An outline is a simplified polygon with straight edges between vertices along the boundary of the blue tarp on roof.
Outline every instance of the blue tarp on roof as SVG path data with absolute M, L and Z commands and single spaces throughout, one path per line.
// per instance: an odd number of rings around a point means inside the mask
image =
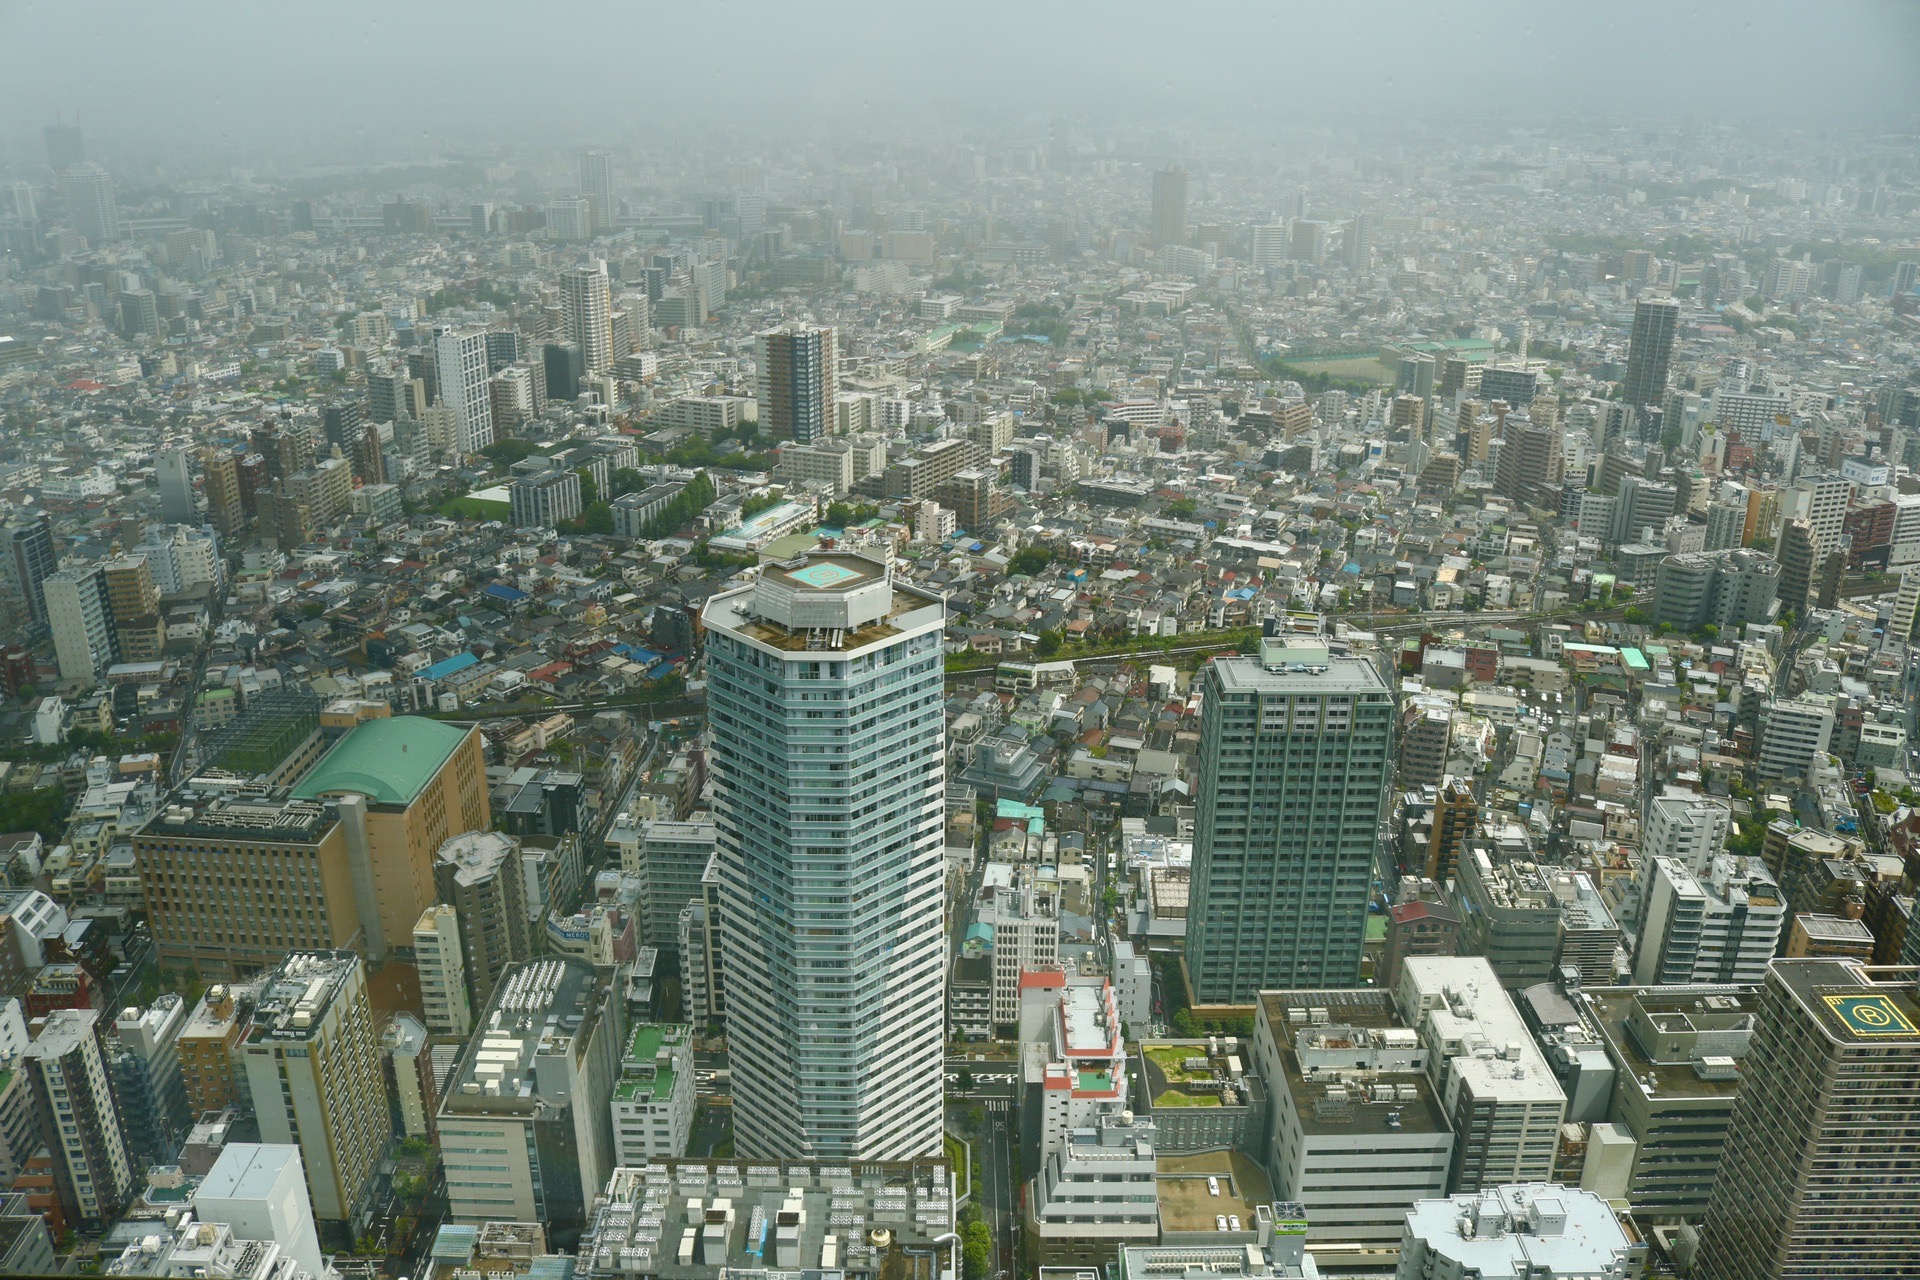
M 422 677 L 429 680 L 439 680 L 478 664 L 479 658 L 471 652 L 462 652 L 430 665 L 421 672 Z
M 496 582 L 488 585 L 481 594 L 510 603 L 516 603 L 530 598 L 529 593 L 520 590 L 505 584 Z
M 1255 591 L 1250 588 L 1233 588 L 1224 593 L 1227 599 L 1248 600 L 1255 598 Z

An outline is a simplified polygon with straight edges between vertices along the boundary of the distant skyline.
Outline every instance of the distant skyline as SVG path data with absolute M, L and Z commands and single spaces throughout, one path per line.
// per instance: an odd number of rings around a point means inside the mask
M 313 158 L 384 159 L 549 140 L 556 146 L 643 143 L 653 130 L 763 122 L 769 138 L 804 130 L 987 127 L 1006 118 L 1058 110 L 1128 128 L 1159 122 L 1197 128 L 1282 126 L 1303 116 L 1510 116 L 1516 124 L 1570 115 L 1766 120 L 1820 127 L 1875 122 L 1911 128 L 1920 112 L 1920 6 L 1878 0 L 1673 4 L 1647 0 L 1576 8 L 1494 0 L 1434 4 L 1368 2 L 1319 8 L 1243 3 L 1177 7 L 1129 0 L 1032 6 L 1001 0 L 933 10 L 875 3 L 816 5 L 797 11 L 729 0 L 697 8 L 566 3 L 534 7 L 481 0 L 457 9 L 344 2 L 306 9 L 231 3 L 63 5 L 0 0 L 0 166 L 19 174 L 45 164 L 41 126 L 77 118 L 104 152 L 150 150 L 205 157 L 295 146 Z

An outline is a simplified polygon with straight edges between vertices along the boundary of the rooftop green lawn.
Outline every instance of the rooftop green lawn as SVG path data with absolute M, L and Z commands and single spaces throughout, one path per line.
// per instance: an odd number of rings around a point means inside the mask
M 613 1096 L 616 1101 L 631 1101 L 645 1092 L 656 1100 L 664 1100 L 672 1095 L 676 1072 L 669 1066 L 663 1064 L 654 1068 L 651 1077 L 639 1074 L 623 1076 L 615 1085 Z M 642 1024 L 634 1028 L 626 1063 L 653 1066 L 662 1047 L 667 1041 L 669 1029 L 658 1024 Z
M 1193 1094 L 1174 1089 L 1162 1092 L 1154 1098 L 1154 1107 L 1159 1108 L 1216 1107 L 1221 1106 L 1218 1094 Z
M 1149 1059 L 1162 1070 L 1170 1084 L 1213 1079 L 1212 1069 L 1195 1072 L 1187 1071 L 1182 1064 L 1187 1058 L 1205 1057 L 1204 1047 L 1168 1046 L 1146 1046 L 1143 1050 Z

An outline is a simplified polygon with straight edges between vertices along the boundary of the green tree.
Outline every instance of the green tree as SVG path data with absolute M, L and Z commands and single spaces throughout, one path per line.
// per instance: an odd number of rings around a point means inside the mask
M 1058 652 L 1063 643 L 1061 635 L 1057 630 L 1046 629 L 1039 636 L 1035 648 L 1036 655 L 1044 660 L 1050 658 Z
M 0 795 L 0 831 L 9 832 L 37 831 L 50 843 L 57 842 L 63 833 L 68 804 L 64 790 L 57 786 L 24 792 L 16 792 Z
M 635 468 L 618 468 L 610 475 L 610 491 L 609 498 L 617 498 L 627 493 L 640 491 L 647 487 L 647 478 Z
M 975 1077 L 970 1067 L 963 1067 L 957 1072 L 956 1087 L 959 1092 L 966 1093 L 972 1092 L 975 1087 Z
M 505 474 L 517 462 L 540 451 L 534 442 L 518 438 L 508 438 L 496 441 L 480 450 L 481 455 L 487 458 L 497 473 Z
M 992 1270 L 993 1248 L 992 1233 L 984 1221 L 976 1220 L 968 1224 L 962 1231 L 963 1249 L 963 1275 L 966 1280 L 985 1280 Z
M 589 508 L 600 502 L 600 497 L 598 485 L 589 469 L 584 467 L 576 470 L 581 486 L 581 499 L 583 508 Z
M 1032 546 L 1015 553 L 1009 560 L 1007 568 L 1008 575 L 1021 574 L 1031 576 L 1048 566 L 1054 560 L 1054 553 L 1050 547 L 1042 546 Z

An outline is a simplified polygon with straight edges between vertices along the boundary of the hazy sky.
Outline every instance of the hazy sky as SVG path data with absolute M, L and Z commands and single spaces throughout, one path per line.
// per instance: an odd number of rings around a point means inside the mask
M 664 124 L 769 120 L 786 128 L 822 121 L 887 126 L 911 120 L 986 128 L 1013 113 L 1066 111 L 1097 121 L 1204 116 L 1259 124 L 1268 115 L 1451 112 L 1522 119 L 1574 113 L 1804 120 L 1808 123 L 1913 122 L 1920 106 L 1920 6 L 1900 0 L 1630 0 L 1581 4 L 1508 0 L 1292 3 L 986 0 L 929 4 L 717 1 L 662 4 L 462 3 L 136 3 L 0 0 L 0 155 L 44 163 L 38 127 L 79 113 L 91 144 L 137 149 L 173 142 L 202 155 L 274 145 L 403 156 L 551 136 L 558 145 L 633 141 Z

